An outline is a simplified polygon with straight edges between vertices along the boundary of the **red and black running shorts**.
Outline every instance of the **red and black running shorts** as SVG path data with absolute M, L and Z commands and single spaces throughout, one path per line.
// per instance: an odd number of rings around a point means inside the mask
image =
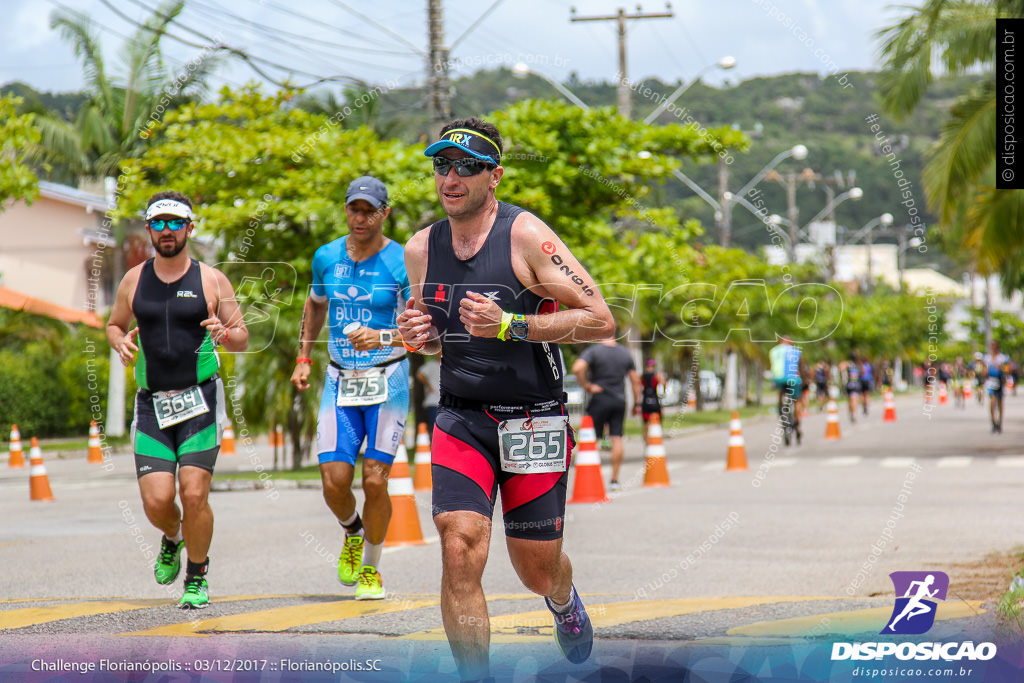
M 503 414 L 498 418 L 484 410 L 440 406 L 436 417 L 431 446 L 432 500 L 432 515 L 455 511 L 473 511 L 492 519 L 497 492 L 501 491 L 505 536 L 533 540 L 555 540 L 563 537 L 568 471 L 549 473 L 515 474 L 502 471 L 500 467 L 498 427 L 500 420 L 526 418 L 527 413 Z M 563 405 L 550 410 L 528 413 L 534 417 L 566 414 Z M 568 438 L 570 462 L 575 440 L 570 426 Z

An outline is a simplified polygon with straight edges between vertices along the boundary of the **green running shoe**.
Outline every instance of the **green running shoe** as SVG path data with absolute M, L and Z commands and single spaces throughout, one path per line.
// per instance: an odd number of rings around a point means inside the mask
M 178 605 L 180 609 L 199 609 L 207 607 L 210 603 L 208 592 L 208 584 L 204 576 L 193 576 L 186 578 L 185 583 L 184 593 Z
M 180 556 L 184 545 L 183 541 L 176 544 L 168 539 L 166 536 L 162 536 L 161 547 L 154 569 L 154 573 L 157 583 L 165 585 L 173 582 L 179 574 L 181 565 L 180 560 Z
M 348 586 L 356 585 L 359 579 L 359 571 L 361 564 L 363 552 L 364 536 L 356 534 L 357 535 L 347 535 L 338 562 L 338 577 L 341 583 Z
M 379 600 L 385 598 L 385 591 L 382 585 L 382 579 L 380 574 L 374 567 L 364 566 L 359 573 L 355 599 L 358 600 Z

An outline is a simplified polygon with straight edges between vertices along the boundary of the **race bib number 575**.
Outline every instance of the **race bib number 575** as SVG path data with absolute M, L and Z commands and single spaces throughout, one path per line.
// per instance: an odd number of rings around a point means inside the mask
M 508 420 L 502 422 L 498 428 L 501 469 L 506 472 L 519 473 L 563 472 L 567 469 L 568 447 L 568 415 Z
M 388 397 L 388 379 L 384 368 L 370 368 L 361 370 L 342 370 L 339 374 L 339 380 L 337 396 L 337 405 L 341 407 L 376 405 L 385 402 Z

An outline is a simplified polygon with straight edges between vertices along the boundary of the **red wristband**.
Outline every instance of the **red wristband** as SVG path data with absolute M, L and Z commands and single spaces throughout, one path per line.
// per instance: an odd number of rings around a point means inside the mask
M 404 348 L 409 352 L 416 352 L 424 346 L 425 342 L 423 342 L 419 345 L 415 347 L 410 346 L 409 344 L 405 342 L 403 337 L 402 343 Z
M 304 358 L 299 358 L 296 360 L 296 364 L 304 363 L 312 365 L 312 361 L 310 358 L 306 358 L 302 357 Z

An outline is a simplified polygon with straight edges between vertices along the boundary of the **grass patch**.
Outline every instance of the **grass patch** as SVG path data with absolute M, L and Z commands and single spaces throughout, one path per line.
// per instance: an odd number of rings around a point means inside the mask
M 731 419 L 732 411 L 721 409 L 718 410 L 694 411 L 682 411 L 663 414 L 662 425 L 663 432 L 667 435 L 675 431 L 684 430 L 691 427 L 713 425 L 728 425 Z M 773 406 L 763 405 L 761 406 L 746 406 L 738 409 L 741 421 L 757 416 L 775 413 Z M 642 436 L 642 426 L 638 420 L 633 420 L 626 424 L 625 431 L 627 436 L 631 435 Z
M 264 469 L 263 473 L 271 475 L 271 479 L 283 480 L 304 481 L 312 480 L 319 481 L 321 477 L 319 465 L 309 465 L 296 470 L 276 470 Z M 253 471 L 226 471 L 215 473 L 215 479 L 224 480 L 253 480 L 259 478 L 260 474 Z M 356 467 L 355 480 L 361 479 L 360 468 Z
M 1004 623 L 1019 634 L 1024 636 L 1024 549 L 1019 547 L 1011 553 L 1012 562 L 1010 568 L 1015 577 L 1009 589 L 1001 598 L 996 608 L 996 612 Z

